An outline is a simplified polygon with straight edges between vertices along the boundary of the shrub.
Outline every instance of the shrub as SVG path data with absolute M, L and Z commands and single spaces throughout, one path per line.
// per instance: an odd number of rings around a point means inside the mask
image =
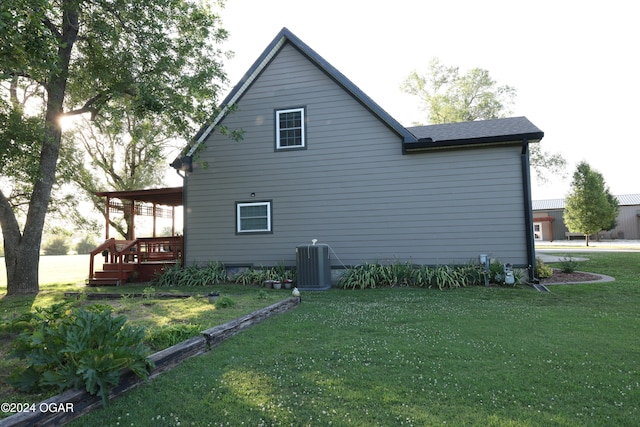
M 203 267 L 194 264 L 183 268 L 178 264 L 165 269 L 155 277 L 153 283 L 159 286 L 202 286 L 222 284 L 228 281 L 224 264 L 217 262 L 210 262 L 207 266 Z
M 505 275 L 505 271 L 504 266 L 499 260 L 494 260 L 490 263 L 489 270 L 489 278 L 490 282 L 498 284 L 504 284 Z
M 20 317 L 15 321 L 27 326 L 27 330 L 19 335 L 14 342 L 13 356 L 25 359 L 27 363 L 26 368 L 16 370 L 9 376 L 9 382 L 15 387 L 23 391 L 38 391 L 54 387 L 60 392 L 70 388 L 84 388 L 91 394 L 100 396 L 105 407 L 110 389 L 119 383 L 121 370 L 125 368 L 131 369 L 138 377 L 147 378 L 148 369 L 154 364 L 146 358 L 147 350 L 142 343 L 144 336 L 144 330 L 126 324 L 126 318 L 122 316 L 112 317 L 110 306 L 95 305 L 82 309 L 69 309 L 67 303 L 53 305 L 49 308 L 36 308 L 35 312 Z
M 450 288 L 462 287 L 472 285 L 479 285 L 484 283 L 484 273 L 480 266 L 472 262 L 461 265 L 439 265 L 434 267 L 424 266 L 415 267 L 408 263 L 401 263 L 397 262 L 389 265 L 381 265 L 377 263 L 360 265 L 347 270 L 338 281 L 338 286 L 343 288 L 356 289 L 374 288 L 378 286 L 404 286 Z
M 161 350 L 170 347 L 197 335 L 202 331 L 202 326 L 191 324 L 174 324 L 172 325 L 167 325 L 157 328 L 151 328 L 147 333 L 145 342 L 155 350 Z
M 236 305 L 236 301 L 231 298 L 227 296 L 222 296 L 215 301 L 215 307 L 218 308 L 225 308 L 232 307 Z
M 66 255 L 69 250 L 69 246 L 66 239 L 62 237 L 55 237 L 43 245 L 43 251 L 45 255 Z
M 341 276 L 338 282 L 338 287 L 354 289 L 358 288 L 362 289 L 369 288 L 375 288 L 380 281 L 381 277 L 380 274 L 380 268 L 379 264 L 370 264 L 368 263 L 363 265 L 359 265 L 349 269 Z
M 78 254 L 87 254 L 91 253 L 91 251 L 97 247 L 97 245 L 94 238 L 90 236 L 85 236 L 76 244 L 76 248 L 75 249 Z
M 549 267 L 539 258 L 537 258 L 536 261 L 536 267 L 534 273 L 534 277 L 537 277 L 538 279 L 542 279 L 551 277 L 553 274 L 553 270 Z
M 571 257 L 567 258 L 562 258 L 560 261 L 560 270 L 564 273 L 574 273 L 576 270 L 578 266 L 578 262 L 573 259 Z
M 263 267 L 258 269 L 248 268 L 241 272 L 233 276 L 231 280 L 235 283 L 245 285 L 259 285 L 263 284 L 267 281 L 278 281 L 283 282 L 286 280 L 295 280 L 295 271 L 285 267 L 284 262 L 277 265 L 279 266 L 271 267 Z

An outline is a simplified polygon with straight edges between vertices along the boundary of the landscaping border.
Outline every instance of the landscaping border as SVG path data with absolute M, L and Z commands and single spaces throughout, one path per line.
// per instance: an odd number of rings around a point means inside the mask
M 200 336 L 195 337 L 151 355 L 150 358 L 156 366 L 151 370 L 147 381 L 173 368 L 185 360 L 205 353 L 216 347 L 225 340 L 252 326 L 270 317 L 288 311 L 300 304 L 300 297 L 291 297 L 221 325 L 203 331 Z M 101 406 L 101 400 L 99 396 L 91 395 L 83 390 L 70 390 L 44 401 L 33 405 L 33 412 L 21 412 L 0 420 L 0 427 L 55 426 L 61 426 Z M 109 401 L 146 382 L 138 377 L 131 371 L 127 370 L 122 373 L 119 384 L 110 391 Z

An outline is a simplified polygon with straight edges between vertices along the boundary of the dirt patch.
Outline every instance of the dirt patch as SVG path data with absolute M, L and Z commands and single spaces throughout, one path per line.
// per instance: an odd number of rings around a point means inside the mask
M 553 269 L 553 275 L 549 278 L 541 280 L 541 283 L 545 284 L 566 283 L 580 283 L 593 281 L 600 280 L 601 276 L 593 274 L 582 272 L 564 273 L 559 269 Z

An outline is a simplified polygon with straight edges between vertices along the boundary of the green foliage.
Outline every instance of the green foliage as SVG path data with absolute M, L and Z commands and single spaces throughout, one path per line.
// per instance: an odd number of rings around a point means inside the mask
M 69 250 L 69 245 L 67 239 L 63 237 L 56 237 L 46 242 L 43 246 L 43 251 L 45 255 L 66 255 Z
M 401 86 L 401 91 L 418 97 L 427 113 L 427 122 L 431 124 L 449 123 L 500 118 L 511 116 L 511 108 L 515 101 L 516 95 L 516 89 L 507 85 L 498 86 L 496 81 L 491 78 L 488 70 L 474 68 L 461 75 L 458 67 L 448 67 L 442 64 L 438 58 L 431 58 L 427 74 L 421 75 L 414 71 L 410 73 Z M 544 182 L 546 178 L 545 172 L 562 176 L 566 168 L 566 160 L 559 154 L 542 151 L 539 144 L 530 144 L 530 162 L 540 180 Z
M 262 267 L 258 269 L 248 268 L 234 275 L 231 280 L 234 283 L 245 285 L 262 285 L 268 281 L 278 281 L 283 282 L 286 280 L 295 280 L 295 271 L 291 269 L 287 269 L 283 262 L 274 267 Z
M 154 350 L 158 351 L 180 343 L 199 334 L 203 328 L 199 325 L 189 323 L 185 324 L 176 324 L 166 325 L 159 327 L 150 328 L 146 335 L 145 342 Z
M 26 326 L 26 330 L 17 337 L 14 343 L 14 356 L 25 359 L 27 364 L 26 368 L 13 372 L 10 377 L 10 382 L 19 389 L 25 391 L 44 390 L 52 387 L 57 388 L 58 392 L 71 388 L 79 389 L 84 388 L 91 394 L 100 396 L 105 407 L 110 389 L 119 383 L 121 370 L 127 368 L 142 378 L 146 378 L 148 370 L 152 367 L 151 361 L 146 358 L 147 350 L 143 345 L 144 330 L 127 325 L 124 316 L 113 317 L 109 306 L 95 305 L 80 309 L 70 309 L 67 303 L 53 305 L 49 308 L 36 308 L 35 312 L 20 317 L 17 321 Z
M 333 289 L 309 294 L 301 306 L 250 329 L 201 356 L 192 359 L 127 394 L 126 398 L 111 401 L 108 408 L 91 412 L 70 423 L 68 427 L 98 427 L 122 425 L 203 425 L 202 419 L 214 425 L 429 425 L 555 426 L 633 426 L 638 424 L 637 347 L 640 263 L 640 253 L 616 252 L 589 253 L 589 261 L 581 262 L 582 270 L 615 276 L 615 283 L 554 286 L 551 293 L 541 293 L 527 287 L 512 289 L 475 287 L 459 292 L 429 292 L 414 288 L 381 288 L 359 293 Z M 171 323 L 182 321 L 214 326 L 218 315 L 227 315 L 238 309 L 195 311 L 186 319 L 182 310 L 170 305 Z M 246 296 L 238 306 L 262 302 L 254 297 L 261 289 L 223 284 L 223 289 Z M 0 315 L 15 304 L 17 298 L 0 298 Z M 42 396 L 22 395 L 4 400 L 37 402 Z M 542 318 L 554 327 L 543 328 L 525 326 L 538 324 Z M 195 307 L 210 306 L 200 299 L 194 299 Z M 51 292 L 42 292 L 35 301 L 42 302 Z M 279 294 L 264 291 L 271 298 Z M 236 312 L 232 319 L 246 313 Z M 200 318 L 204 312 L 213 317 Z
M 572 258 L 570 257 L 563 257 L 560 261 L 560 270 L 564 273 L 571 273 L 575 272 L 578 266 L 578 262 Z
M 94 238 L 90 236 L 84 236 L 76 245 L 75 251 L 79 254 L 89 254 L 92 250 L 96 248 L 97 246 L 96 242 Z
M 569 232 L 585 234 L 587 247 L 589 242 L 589 236 L 605 229 L 609 229 L 615 222 L 619 208 L 617 200 L 611 195 L 602 175 L 590 167 L 588 163 L 581 162 L 574 173 L 570 193 L 567 197 L 563 217 Z
M 536 260 L 536 267 L 534 273 L 534 277 L 535 277 L 539 279 L 543 279 L 551 277 L 553 274 L 553 269 L 546 265 L 542 259 L 538 258 Z
M 228 282 L 226 270 L 223 264 L 218 262 L 211 262 L 204 267 L 193 264 L 184 268 L 177 264 L 167 268 L 155 277 L 153 283 L 159 286 L 185 286 L 192 287 L 214 285 Z
M 494 260 L 490 263 L 489 270 L 489 281 L 495 283 L 500 284 L 504 284 L 505 276 L 505 271 L 504 264 L 498 260 Z
M 29 267 L 37 268 L 39 254 L 31 249 L 39 246 L 52 191 L 75 171 L 86 172 L 74 167 L 90 163 L 83 154 L 69 155 L 76 146 L 63 141 L 60 120 L 68 116 L 90 115 L 97 127 L 122 126 L 122 132 L 102 132 L 99 144 L 116 146 L 123 135 L 132 135 L 136 148 L 126 151 L 130 159 L 121 158 L 129 167 L 114 176 L 110 183 L 126 183 L 145 162 L 146 144 L 151 134 L 165 140 L 181 136 L 188 138 L 216 112 L 218 91 L 226 79 L 222 66 L 224 55 L 219 46 L 227 37 L 227 32 L 220 27 L 220 18 L 209 3 L 184 0 L 156 0 L 152 2 L 90 2 L 71 0 L 50 1 L 38 0 L 7 0 L 0 3 L 0 165 L 9 195 L 0 190 L 0 215 L 6 252 L 18 261 L 8 271 L 8 294 L 36 293 L 38 288 L 37 274 L 25 274 Z M 19 215 L 28 212 L 30 221 L 19 221 Z M 109 162 L 110 158 L 97 158 L 94 168 L 100 161 Z M 152 127 L 158 132 L 141 132 Z M 104 149 L 105 156 L 114 151 Z
M 235 300 L 227 296 L 222 296 L 216 300 L 215 303 L 215 307 L 219 309 L 222 308 L 228 308 L 233 307 L 237 304 Z
M 461 76 L 458 67 L 446 67 L 436 58 L 432 58 L 429 64 L 429 69 L 427 74 L 423 76 L 414 71 L 407 78 L 401 88 L 405 93 L 417 95 L 427 108 L 429 123 L 447 123 L 469 121 L 481 119 L 490 119 L 509 116 L 516 94 L 515 88 L 505 85 L 499 87 L 486 70 L 475 68 Z
M 347 289 L 360 289 L 382 287 L 405 286 L 418 287 L 436 287 L 440 289 L 461 287 L 484 284 L 484 272 L 480 266 L 471 262 L 466 264 L 452 266 L 448 265 L 439 265 L 434 267 L 426 266 L 413 266 L 410 262 L 404 263 L 396 262 L 391 264 L 369 263 L 351 268 L 345 271 L 338 281 L 338 286 Z

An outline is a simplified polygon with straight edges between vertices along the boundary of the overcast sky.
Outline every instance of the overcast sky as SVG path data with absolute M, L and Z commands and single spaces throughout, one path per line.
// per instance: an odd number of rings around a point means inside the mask
M 558 0 L 529 2 L 489 0 L 393 0 L 326 0 L 311 2 L 296 0 L 227 0 L 221 15 L 224 27 L 231 33 L 225 48 L 235 52 L 235 57 L 225 63 L 231 86 L 237 83 L 282 27 L 286 27 L 335 67 L 406 127 L 425 118 L 415 97 L 401 93 L 399 85 L 411 71 L 426 72 L 429 59 L 436 56 L 446 66 L 459 66 L 462 72 L 475 67 L 487 69 L 498 84 L 514 86 L 518 94 L 513 116 L 525 116 L 546 133 L 541 145 L 545 151 L 559 152 L 567 159 L 569 176 L 566 180 L 554 179 L 545 185 L 533 184 L 533 199 L 563 198 L 569 190 L 570 178 L 577 163 L 584 160 L 603 175 L 613 194 L 640 193 L 638 182 L 638 135 L 633 130 L 638 124 L 640 27 L 633 2 L 616 0 L 607 2 Z

